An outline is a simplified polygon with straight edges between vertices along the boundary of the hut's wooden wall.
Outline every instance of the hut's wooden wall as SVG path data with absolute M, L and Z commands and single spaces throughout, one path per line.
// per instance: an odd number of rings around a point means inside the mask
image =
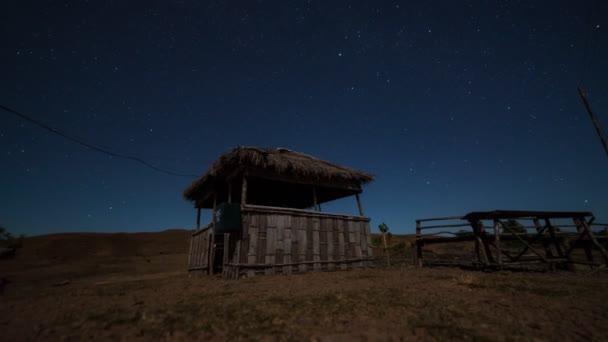
M 367 267 L 372 255 L 369 218 L 353 216 L 338 215 L 300 210 L 282 209 L 254 206 L 242 206 L 242 231 L 240 236 L 234 235 L 230 237 L 228 263 L 224 264 L 224 274 L 234 277 L 244 275 L 288 273 L 328 270 L 342 270 Z

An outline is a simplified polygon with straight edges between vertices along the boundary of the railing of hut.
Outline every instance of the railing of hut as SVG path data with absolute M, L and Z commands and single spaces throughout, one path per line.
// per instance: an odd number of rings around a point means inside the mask
M 213 238 L 213 223 L 193 234 L 190 256 L 189 271 L 210 270 L 210 266 L 219 262 L 213 260 L 213 253 L 209 253 L 211 246 L 222 246 L 223 253 L 221 262 L 222 273 L 228 277 L 252 276 L 258 274 L 286 274 L 318 271 L 347 270 L 357 268 L 364 268 L 370 265 L 373 259 L 373 253 L 371 245 L 370 219 L 366 217 L 326 213 L 322 212 L 287 208 L 252 205 L 241 205 L 241 232 L 218 234 Z
M 588 219 L 577 217 L 566 218 L 536 217 L 519 217 L 515 220 L 522 223 L 516 228 L 509 226 L 505 219 L 479 220 L 483 224 L 477 227 L 460 216 L 416 219 L 416 250 L 414 254 L 415 265 L 450 265 L 499 268 L 532 264 L 545 264 L 554 269 L 556 265 L 567 263 L 603 267 L 608 266 L 608 256 L 605 245 L 608 240 L 608 224 L 594 222 L 594 218 Z

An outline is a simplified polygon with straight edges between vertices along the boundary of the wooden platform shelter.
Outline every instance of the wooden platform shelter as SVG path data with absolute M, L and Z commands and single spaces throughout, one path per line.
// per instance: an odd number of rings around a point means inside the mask
M 449 264 L 464 266 L 478 266 L 484 268 L 518 267 L 524 265 L 538 268 L 543 265 L 553 269 L 560 267 L 567 268 L 571 265 L 576 264 L 603 268 L 608 266 L 608 253 L 606 249 L 608 233 L 608 224 L 596 223 L 592 212 L 531 211 L 495 210 L 487 212 L 472 212 L 462 216 L 441 217 L 416 220 L 416 261 L 418 265 Z M 448 245 L 443 248 L 431 249 L 432 245 Z
M 370 174 L 335 164 L 301 153 L 282 148 L 273 149 L 246 147 L 238 147 L 220 157 L 212 166 L 208 172 L 189 186 L 184 192 L 184 198 L 193 202 L 197 211 L 197 230 L 192 234 L 188 270 L 210 273 L 220 272 L 229 277 L 252 276 L 256 274 L 270 274 L 330 270 L 343 270 L 366 267 L 370 264 L 372 256 L 369 218 L 364 216 L 360 198 L 363 184 L 371 182 L 374 178 Z M 334 214 L 322 212 L 321 207 L 323 203 L 350 196 L 355 197 L 359 215 Z M 202 228 L 200 224 L 201 208 L 212 209 L 212 222 Z

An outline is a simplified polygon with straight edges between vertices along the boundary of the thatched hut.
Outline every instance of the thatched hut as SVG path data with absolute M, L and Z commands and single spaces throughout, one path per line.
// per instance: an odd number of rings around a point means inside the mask
M 212 166 L 208 172 L 189 186 L 184 192 L 184 198 L 193 202 L 197 211 L 197 230 L 192 236 L 188 271 L 221 272 L 230 277 L 249 276 L 260 273 L 266 274 L 304 272 L 311 270 L 333 270 L 366 267 L 371 257 L 369 218 L 364 217 L 359 195 L 362 191 L 361 186 L 374 180 L 370 174 L 335 164 L 304 154 L 282 148 L 272 149 L 238 147 L 220 157 Z M 355 196 L 359 211 L 359 216 L 326 213 L 321 211 L 321 204 L 349 196 Z M 212 209 L 212 222 L 204 227 L 200 225 L 201 208 Z

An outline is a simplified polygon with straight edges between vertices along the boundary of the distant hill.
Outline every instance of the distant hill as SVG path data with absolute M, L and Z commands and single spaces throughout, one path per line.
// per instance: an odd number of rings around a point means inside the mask
M 190 236 L 192 231 L 181 229 L 171 229 L 159 232 L 133 233 L 62 233 L 29 237 L 25 238 L 22 249 L 18 251 L 18 258 L 22 260 L 41 260 L 72 261 L 84 258 L 111 257 L 153 256 L 163 254 L 183 254 L 188 253 Z

